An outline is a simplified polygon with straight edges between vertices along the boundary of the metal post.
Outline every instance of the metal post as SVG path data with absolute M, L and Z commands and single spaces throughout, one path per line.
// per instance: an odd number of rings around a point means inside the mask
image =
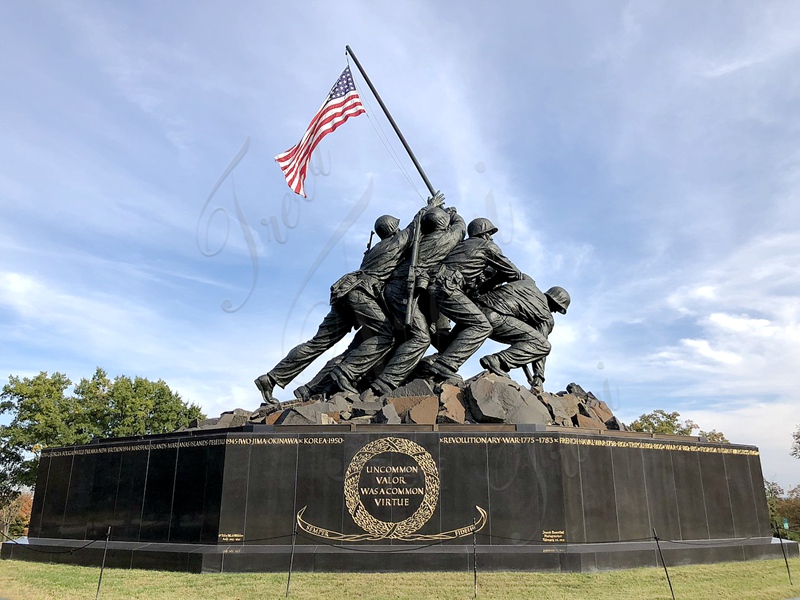
M 655 528 L 653 528 L 653 537 L 656 542 L 659 555 L 661 559 L 662 565 L 663 565 L 668 583 L 673 600 L 675 600 L 675 596 L 674 592 L 669 575 L 668 571 L 667 566 L 664 560 L 659 541 Z
M 346 45 L 346 52 L 353 60 L 391 125 L 426 185 L 432 197 L 436 195 L 434 188 L 386 106 L 361 64 L 349 45 Z M 415 218 L 416 223 L 413 235 L 413 244 L 412 259 L 408 279 L 408 294 L 405 321 L 405 326 L 410 327 L 413 316 L 415 299 L 414 295 L 416 256 L 418 248 L 420 235 L 420 218 Z
M 474 585 L 473 586 L 473 599 L 477 600 L 477 555 L 476 532 L 476 521 L 473 516 L 473 529 L 472 533 L 473 543 L 473 581 Z
M 101 586 L 106 558 L 108 546 L 112 529 L 110 525 L 107 531 L 105 543 L 103 556 L 101 564 L 101 568 L 97 587 L 96 594 L 96 600 L 99 600 Z
M 793 584 L 789 565 L 788 560 L 781 533 L 779 525 L 776 521 L 774 524 L 780 541 L 780 544 L 783 555 L 785 561 L 787 572 L 789 579 L 790 585 L 793 586 Z
M 401 142 L 425 183 L 431 195 L 435 195 L 435 191 L 432 185 L 416 158 L 414 154 L 382 100 L 380 96 L 349 45 L 346 45 L 346 51 L 353 59 L 358 69 L 368 85 Z
M 295 552 L 296 541 L 297 531 L 297 520 L 295 517 L 292 539 L 292 544 L 289 569 L 286 588 L 285 597 L 287 599 L 289 598 L 290 584 L 293 567 L 293 560 Z

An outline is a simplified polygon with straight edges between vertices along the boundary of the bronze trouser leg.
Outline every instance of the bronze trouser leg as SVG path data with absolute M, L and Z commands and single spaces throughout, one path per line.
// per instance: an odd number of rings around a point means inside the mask
M 431 341 L 427 321 L 417 305 L 414 310 L 410 330 L 404 333 L 405 339 L 396 349 L 378 378 L 383 383 L 392 388 L 399 386 L 414 369 L 430 345 Z M 403 326 L 405 320 L 407 287 L 405 280 L 391 280 L 385 289 L 385 298 L 394 321 L 398 328 Z
M 356 324 L 351 311 L 339 302 L 330 311 L 323 320 L 313 338 L 293 348 L 268 374 L 280 387 L 284 387 L 317 358 L 343 338 Z
M 495 354 L 508 369 L 517 368 L 547 356 L 551 348 L 550 344 L 541 332 L 523 321 L 510 316 L 498 314 L 490 309 L 484 308 L 484 312 L 493 328 L 490 339 L 501 343 L 510 344 L 509 347 Z
M 492 332 L 492 327 L 484 314 L 460 289 L 447 290 L 435 283 L 429 290 L 437 301 L 439 311 L 456 324 L 457 331 L 448 346 L 437 358 L 438 362 L 455 372 L 473 355 Z
M 319 393 L 323 391 L 327 384 L 332 382 L 329 375 L 333 368 L 339 365 L 346 356 L 361 344 L 364 340 L 366 335 L 372 335 L 372 333 L 361 329 L 359 329 L 346 350 L 341 354 L 329 360 L 321 370 L 306 384 L 305 384 L 311 394 Z
M 359 345 L 347 353 L 337 367 L 352 383 L 356 383 L 370 371 L 391 349 L 394 343 L 394 333 L 388 317 L 376 299 L 371 294 L 359 289 L 351 291 L 344 299 L 351 308 L 356 320 L 361 326 L 364 333 L 364 339 Z

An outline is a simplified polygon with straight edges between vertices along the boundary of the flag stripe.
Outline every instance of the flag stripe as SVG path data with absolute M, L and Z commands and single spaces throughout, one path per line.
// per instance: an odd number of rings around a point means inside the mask
M 311 136 L 296 147 L 292 149 L 292 156 L 289 161 L 277 160 L 285 174 L 290 187 L 297 193 L 303 194 L 303 181 L 306 175 L 308 163 L 313 151 L 324 136 L 334 131 L 337 127 L 345 122 L 351 116 L 357 116 L 365 112 L 362 107 L 355 107 L 350 112 L 329 117 L 323 122 L 317 123 Z
M 333 131 L 339 124 L 351 116 L 356 116 L 364 112 L 359 102 L 358 106 L 352 106 L 343 111 L 334 113 L 328 112 L 310 124 L 309 128 L 301 141 L 296 145 L 282 154 L 275 158 L 280 162 L 286 162 L 290 160 L 294 160 L 299 152 L 311 142 L 312 138 L 321 134 L 324 135 Z M 327 126 L 333 122 L 332 127 Z
M 312 153 L 322 139 L 352 117 L 366 113 L 355 88 L 349 67 L 347 67 L 332 88 L 326 100 L 314 116 L 300 141 L 286 151 L 274 157 L 284 174 L 288 185 L 296 193 L 305 196 L 304 187 L 304 182 Z
M 282 157 L 289 155 L 295 149 L 302 145 L 305 140 L 309 137 L 317 122 L 324 118 L 329 114 L 335 113 L 336 110 L 344 111 L 346 104 L 348 109 L 350 105 L 357 104 L 360 108 L 361 104 L 357 93 L 353 92 L 342 99 L 342 101 L 328 104 L 328 103 L 323 104 L 312 119 L 301 141 L 290 149 L 277 156 Z
M 313 151 L 324 136 L 332 132 L 352 116 L 357 116 L 365 112 L 361 106 L 353 106 L 345 113 L 328 116 L 324 121 L 320 121 L 315 124 L 313 131 L 309 131 L 310 135 L 294 147 L 276 159 L 287 177 L 301 171 L 305 177 L 305 169 Z M 290 182 L 290 187 L 294 187 Z
M 292 189 L 298 193 L 303 194 L 302 183 L 306 175 L 307 165 L 314 150 L 323 137 L 334 130 L 351 116 L 356 116 L 364 112 L 363 108 L 357 107 L 345 114 L 328 117 L 325 121 L 316 123 L 309 136 L 289 152 L 288 160 L 278 160 L 279 164 L 287 177 L 287 181 Z M 291 176 L 292 180 L 288 181 Z

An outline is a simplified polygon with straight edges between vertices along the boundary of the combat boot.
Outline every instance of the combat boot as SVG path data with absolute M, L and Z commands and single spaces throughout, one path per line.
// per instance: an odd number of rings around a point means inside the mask
M 272 394 L 276 383 L 269 374 L 264 374 L 257 378 L 254 382 L 259 391 L 261 392 L 263 400 L 262 406 L 269 405 L 280 405 L 280 401 L 274 398 Z

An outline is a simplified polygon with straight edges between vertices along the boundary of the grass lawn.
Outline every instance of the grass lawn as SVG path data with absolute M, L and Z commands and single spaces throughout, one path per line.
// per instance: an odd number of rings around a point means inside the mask
M 478 573 L 478 599 L 571 599 L 671 599 L 663 569 L 648 568 L 587 574 L 505 573 Z M 107 600 L 122 599 L 241 600 L 255 598 L 284 598 L 287 574 L 189 574 L 133 570 L 107 569 L 104 573 L 100 598 Z M 386 574 L 293 573 L 289 598 L 308 599 L 334 598 L 453 599 L 471 599 L 473 595 L 473 573 L 467 572 Z M 795 585 L 790 587 L 783 559 L 775 560 L 676 567 L 669 569 L 677 600 L 756 599 L 783 599 L 800 597 L 800 559 L 789 560 Z M 8 600 L 94 599 L 100 569 L 2 560 L 0 564 L 0 598 Z

